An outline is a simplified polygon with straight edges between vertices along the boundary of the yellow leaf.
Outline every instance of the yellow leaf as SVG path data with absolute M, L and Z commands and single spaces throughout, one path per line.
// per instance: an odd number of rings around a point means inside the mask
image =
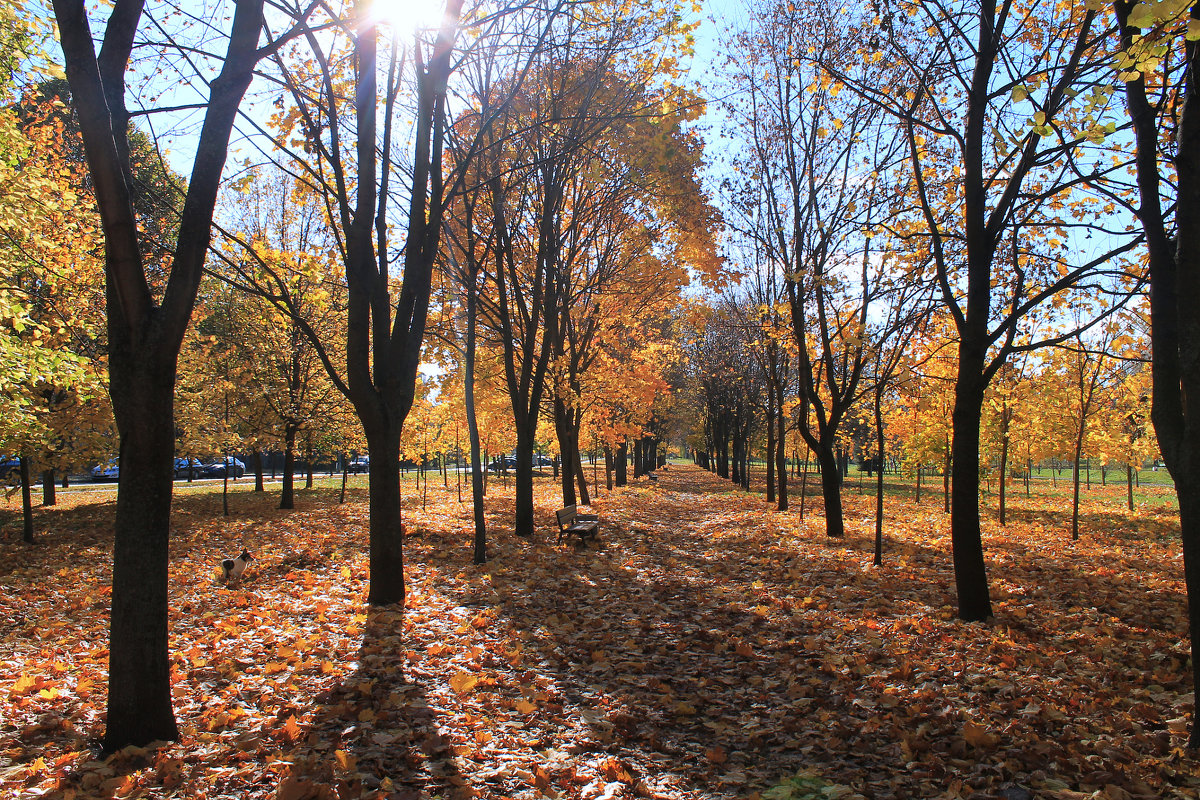
M 479 678 L 473 675 L 463 672 L 459 672 L 451 678 L 449 682 L 452 689 L 459 694 L 465 694 L 472 690 L 479 682 Z
M 24 694 L 39 687 L 41 679 L 30 676 L 22 672 L 22 674 L 13 685 L 11 692 L 13 694 Z
M 357 763 L 357 758 L 340 749 L 334 752 L 335 759 L 340 767 L 346 771 L 353 771 Z
M 527 714 L 531 713 L 537 709 L 537 704 L 525 699 L 521 699 L 516 702 L 515 707 L 518 712 L 523 714 Z

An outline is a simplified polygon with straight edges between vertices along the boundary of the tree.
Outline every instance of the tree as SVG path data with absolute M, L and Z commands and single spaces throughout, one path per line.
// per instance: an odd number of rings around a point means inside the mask
M 1195 658 L 1200 640 L 1200 414 L 1189 410 L 1184 398 L 1200 396 L 1200 320 L 1194 312 L 1200 299 L 1200 119 L 1200 50 L 1197 46 L 1195 28 L 1200 12 L 1194 5 L 1164 4 L 1160 7 L 1119 0 L 1113 4 L 1124 54 L 1117 79 L 1124 82 L 1126 101 L 1135 143 L 1136 186 L 1124 204 L 1140 223 L 1145 240 L 1150 282 L 1151 360 L 1153 391 L 1151 418 L 1167 468 L 1175 482 L 1179 503 L 1194 683 L 1200 686 L 1200 659 Z M 1200 749 L 1200 722 L 1194 712 L 1188 747 Z
M 793 3 L 773 2 L 759 6 L 754 29 L 741 36 L 739 51 L 751 54 L 735 77 L 747 86 L 747 163 L 739 172 L 749 176 L 739 190 L 744 235 L 750 237 L 765 259 L 783 274 L 797 357 L 798 394 L 807 411 L 799 430 L 821 466 L 827 535 L 842 537 L 841 477 L 836 450 L 840 427 L 866 387 L 860 385 L 870 358 L 868 323 L 889 278 L 879 262 L 887 232 L 876 224 L 890 190 L 888 183 L 900 142 L 875 105 L 833 83 L 821 64 L 845 53 L 854 32 L 842 25 L 842 16 L 805 22 L 809 10 Z
M 1045 5 L 1030 10 L 1008 1 L 957 3 L 932 0 L 885 11 L 876 24 L 871 13 L 860 24 L 864 57 L 854 66 L 836 58 L 821 61 L 832 77 L 886 111 L 902 129 L 906 144 L 912 214 L 896 233 L 928 254 L 945 308 L 956 326 L 959 344 L 953 416 L 951 526 L 959 618 L 984 621 L 992 614 L 982 543 L 979 510 L 980 425 L 986 388 L 1011 354 L 1067 340 L 1073 331 L 1046 331 L 1046 322 L 1058 309 L 1082 298 L 1108 297 L 1107 311 L 1119 308 L 1130 286 L 1118 256 L 1134 247 L 1133 238 L 1103 239 L 1108 246 L 1076 246 L 1076 230 L 1085 230 L 1107 201 L 1091 188 L 1116 171 L 1103 141 L 1117 126 L 1109 117 L 1104 75 L 1107 57 L 1096 9 L 1080 4 Z M 895 65 L 880 82 L 878 63 Z
M 145 11 L 139 0 L 118 0 L 104 12 L 105 29 L 98 52 L 91 30 L 92 20 L 82 0 L 58 0 L 53 4 L 65 64 L 104 233 L 110 392 L 119 435 L 122 460 L 116 508 L 107 715 L 104 745 L 108 750 L 178 737 L 172 705 L 168 645 L 168 546 L 175 432 L 173 402 L 177 359 L 196 298 L 210 239 L 210 226 L 234 120 L 257 63 L 271 48 L 258 49 L 265 25 L 262 0 L 238 0 L 232 17 L 224 53 L 213 57 L 220 74 L 205 76 L 204 115 L 174 243 L 168 242 L 170 265 L 162 285 L 152 281 L 139 228 L 137 197 L 141 190 L 133 180 L 127 99 L 132 54 Z M 277 46 L 289 36 L 273 31 L 269 40 Z M 205 20 L 205 31 L 211 34 L 214 23 Z

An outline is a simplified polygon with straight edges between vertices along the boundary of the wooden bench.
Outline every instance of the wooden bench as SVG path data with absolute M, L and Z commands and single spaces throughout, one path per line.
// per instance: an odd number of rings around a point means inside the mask
M 569 536 L 573 534 L 579 536 L 581 544 L 587 539 L 595 539 L 599 530 L 599 519 L 596 515 L 586 514 L 578 514 L 576 505 L 571 505 L 555 512 L 559 528 L 559 534 L 556 544 L 560 543 L 564 535 Z

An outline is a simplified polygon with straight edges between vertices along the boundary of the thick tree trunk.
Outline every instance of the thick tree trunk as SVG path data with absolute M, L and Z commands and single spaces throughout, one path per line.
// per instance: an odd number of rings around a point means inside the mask
M 615 482 L 618 487 L 627 485 L 627 462 L 628 444 L 626 440 L 622 442 L 616 453 L 616 480 Z
M 42 506 L 52 506 L 56 505 L 55 478 L 55 470 L 52 468 L 42 472 Z
M 815 451 L 820 469 L 827 537 L 839 538 L 844 535 L 844 522 L 841 495 L 841 475 L 836 454 L 832 444 L 823 443 L 823 446 Z
M 108 697 L 105 750 L 179 737 L 172 706 L 168 641 L 168 600 L 169 523 L 173 475 L 174 429 L 173 405 L 174 369 L 156 370 L 151 360 L 133 355 L 127 347 L 117 346 L 110 355 L 110 389 L 120 437 L 120 468 L 115 518 L 114 561 L 110 639 Z
M 982 358 L 972 359 L 961 352 L 967 350 L 964 344 L 960 349 L 960 362 L 953 416 L 953 431 L 951 466 L 951 521 L 953 557 L 960 618 L 969 621 L 983 621 L 992 616 L 986 569 L 983 554 L 979 502 L 979 479 L 980 427 L 983 399 Z
M 255 476 L 255 483 L 254 492 L 265 492 L 263 458 L 261 449 L 255 448 L 251 453 L 251 463 Z
M 368 483 L 369 495 L 370 585 L 367 602 L 376 606 L 403 604 L 405 597 L 405 584 L 403 550 L 402 499 L 400 488 L 399 453 L 401 421 L 391 425 L 368 428 L 364 426 L 370 463 Z
M 517 427 L 516 446 L 514 454 L 516 460 L 515 469 L 515 512 L 514 531 L 516 535 L 526 538 L 533 537 L 535 529 L 535 511 L 533 499 L 533 485 L 532 462 L 534 447 L 534 422 L 525 418 Z

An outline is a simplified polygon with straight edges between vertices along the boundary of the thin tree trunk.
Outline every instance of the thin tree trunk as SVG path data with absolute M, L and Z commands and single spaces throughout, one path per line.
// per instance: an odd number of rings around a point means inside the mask
M 294 479 L 295 457 L 295 444 L 297 431 L 294 425 L 285 423 L 284 452 L 284 461 L 280 504 L 279 509 L 294 509 Z
M 884 474 L 883 467 L 885 456 L 885 440 L 881 405 L 882 401 L 882 389 L 875 392 L 874 401 L 874 418 L 876 430 L 876 441 L 878 456 L 878 468 L 876 478 L 876 508 L 874 564 L 878 566 L 882 565 L 884 499 Z
M 1132 465 L 1128 464 L 1126 466 L 1127 478 L 1127 509 L 1132 512 L 1134 510 L 1133 491 L 1133 470 Z
M 19 464 L 23 519 L 23 528 L 22 541 L 29 544 L 34 544 L 34 533 L 31 494 L 31 473 L 28 456 L 19 456 Z

